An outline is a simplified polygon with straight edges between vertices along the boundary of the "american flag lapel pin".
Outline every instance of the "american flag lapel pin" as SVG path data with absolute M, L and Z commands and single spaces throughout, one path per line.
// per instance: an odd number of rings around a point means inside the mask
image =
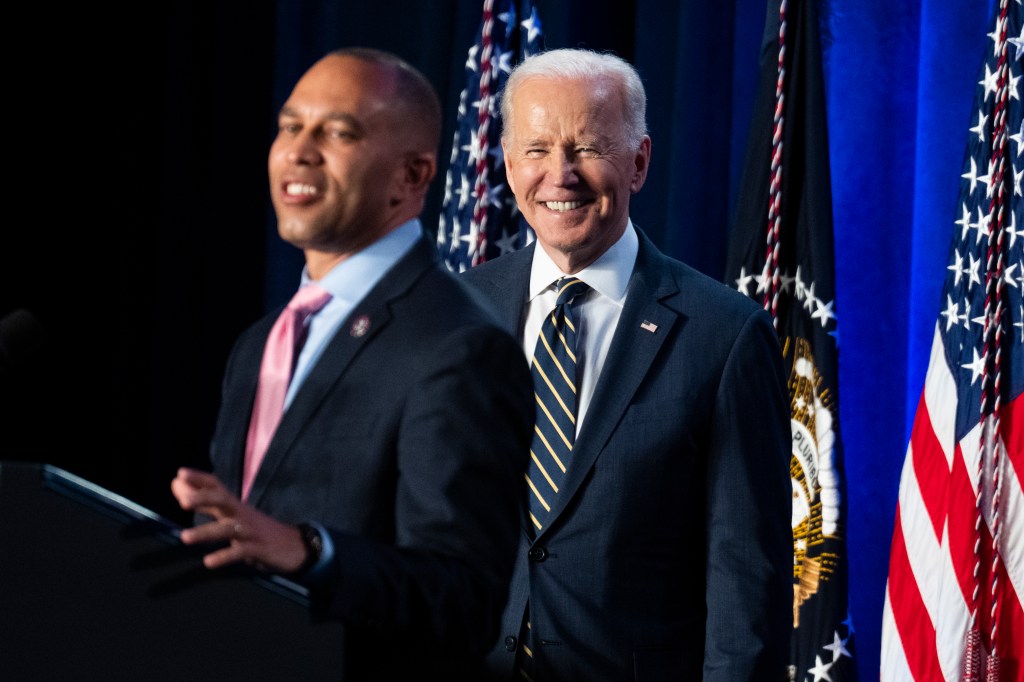
M 641 323 L 640 327 L 645 330 L 651 333 L 655 333 L 658 327 L 658 325 L 647 320 L 645 320 Z

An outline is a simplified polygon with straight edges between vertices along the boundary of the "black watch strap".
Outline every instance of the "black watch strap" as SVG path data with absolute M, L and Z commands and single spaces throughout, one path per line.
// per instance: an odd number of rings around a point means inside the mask
M 300 575 L 307 573 L 321 558 L 323 551 L 323 539 L 319 530 L 314 526 L 308 523 L 299 523 L 298 527 L 302 541 L 306 550 L 306 558 L 300 567 L 294 573 Z

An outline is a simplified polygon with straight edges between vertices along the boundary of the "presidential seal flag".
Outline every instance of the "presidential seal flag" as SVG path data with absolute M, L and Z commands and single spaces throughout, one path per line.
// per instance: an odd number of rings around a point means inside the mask
M 793 490 L 793 627 L 789 679 L 838 682 L 856 679 L 852 620 L 848 608 L 848 574 L 845 531 L 846 506 L 842 443 L 839 429 L 837 320 L 835 307 L 832 208 L 824 91 L 816 3 L 812 0 L 783 0 L 769 3 L 761 61 L 761 74 L 729 248 L 726 282 L 760 302 L 773 316 L 783 352 L 791 402 L 792 452 L 790 467 Z
M 882 623 L 881 681 L 1018 682 L 1024 679 L 1024 611 L 1024 496 L 1020 487 L 1024 476 L 1024 314 L 1024 224 L 1022 190 L 1024 143 L 1022 60 L 1024 56 L 1024 12 L 1020 0 L 1000 0 L 981 62 L 970 121 L 965 121 L 966 144 L 956 213 L 941 231 L 953 230 L 929 362 L 900 479 Z
M 524 58 L 543 49 L 543 37 L 540 19 L 534 3 L 514 0 L 485 0 L 478 38 L 469 50 L 466 62 L 466 85 L 460 95 L 457 124 L 452 145 L 437 233 L 437 247 L 450 270 L 460 272 L 505 253 L 518 249 L 533 240 L 532 232 L 517 210 L 514 197 L 507 184 L 500 138 L 501 124 L 499 101 L 501 91 L 513 66 Z

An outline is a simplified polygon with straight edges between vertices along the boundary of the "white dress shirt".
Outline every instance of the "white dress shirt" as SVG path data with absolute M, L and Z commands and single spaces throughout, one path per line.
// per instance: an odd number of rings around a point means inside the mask
M 581 429 L 625 302 L 629 282 L 638 252 L 639 239 L 630 220 L 621 238 L 594 262 L 574 275 L 590 286 L 592 290 L 584 295 L 582 302 L 575 300 L 573 307 L 578 319 L 577 330 L 577 433 Z M 560 278 L 566 276 L 554 263 L 538 242 L 533 257 L 523 341 L 524 352 L 531 363 L 543 320 L 555 307 L 557 292 L 552 285 Z

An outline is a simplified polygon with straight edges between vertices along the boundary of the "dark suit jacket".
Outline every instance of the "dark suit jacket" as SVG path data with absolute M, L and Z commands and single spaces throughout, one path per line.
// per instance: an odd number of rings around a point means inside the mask
M 537 681 L 699 680 L 728 682 L 784 680 L 792 615 L 792 566 L 789 408 L 779 345 L 769 316 L 747 297 L 664 255 L 641 232 L 639 252 L 624 307 L 591 405 L 576 441 L 566 483 L 553 506 L 554 518 L 531 543 L 525 512 L 521 520 L 520 547 L 500 635 L 488 661 L 496 673 L 510 675 L 524 611 L 529 604 Z M 463 275 L 487 297 L 510 329 L 521 336 L 533 251 L 533 246 L 475 267 Z M 657 326 L 652 332 L 641 327 L 646 321 Z
M 517 546 L 520 494 L 534 415 L 529 369 L 518 344 L 475 299 L 472 292 L 439 264 L 435 248 L 424 239 L 385 276 L 343 323 L 281 420 L 250 493 L 250 504 L 284 522 L 316 521 L 328 527 L 336 557 L 321 585 L 313 587 L 314 604 L 320 613 L 347 623 L 348 680 L 413 679 L 435 672 L 462 673 L 479 661 L 495 637 Z M 243 333 L 232 351 L 223 383 L 223 398 L 211 450 L 214 471 L 235 493 L 239 492 L 245 442 L 265 339 L 278 314 L 276 310 Z

